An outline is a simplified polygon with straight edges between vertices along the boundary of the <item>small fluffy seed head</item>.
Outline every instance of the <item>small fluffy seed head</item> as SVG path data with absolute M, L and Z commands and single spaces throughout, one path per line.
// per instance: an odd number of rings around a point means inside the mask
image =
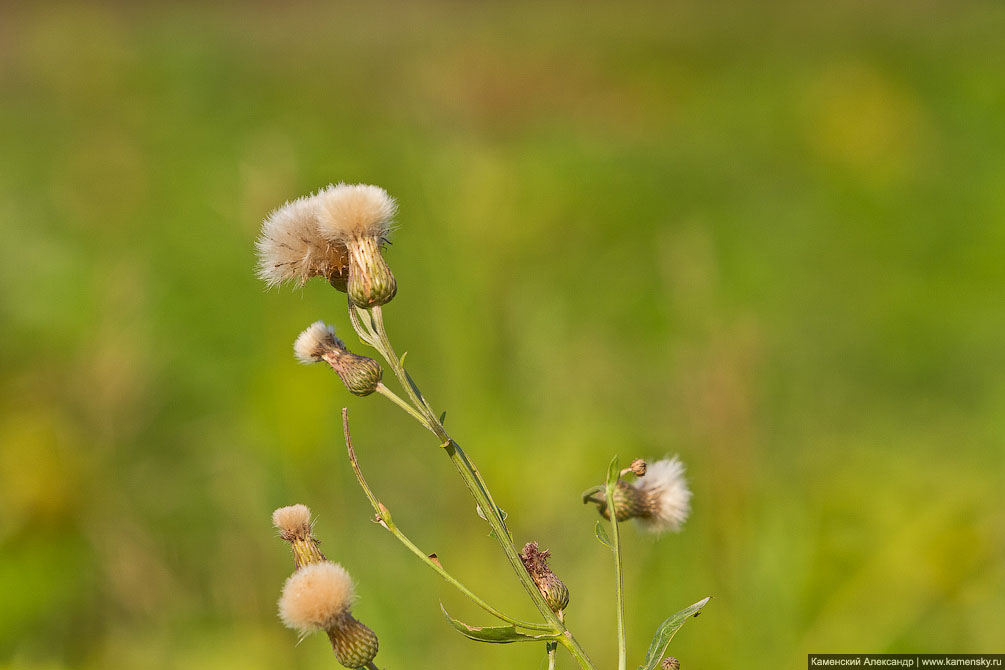
M 325 561 L 324 554 L 320 551 L 319 542 L 312 533 L 312 525 L 310 521 L 311 512 L 307 506 L 300 504 L 278 509 L 273 513 L 273 523 L 280 531 L 280 537 L 290 543 L 295 565 L 298 569 L 308 564 Z
M 275 528 L 279 529 L 284 538 L 301 537 L 310 535 L 311 529 L 310 519 L 311 511 L 306 505 L 298 504 L 275 509 L 272 518 Z
M 678 532 L 689 515 L 692 494 L 684 476 L 685 469 L 683 463 L 676 457 L 656 461 L 648 465 L 646 476 L 633 483 L 634 488 L 641 494 L 645 504 L 645 514 L 635 515 L 639 523 L 644 529 L 657 534 L 669 531 Z
M 340 183 L 323 188 L 317 195 L 318 214 L 318 224 L 321 235 L 326 239 L 343 244 L 352 239 L 373 238 L 381 243 L 385 242 L 390 230 L 397 207 L 395 200 L 389 196 L 384 189 L 373 185 Z
M 680 670 L 680 663 L 676 657 L 667 657 L 662 661 L 660 666 L 661 670 Z
M 295 356 L 302 364 L 311 364 L 324 360 L 326 355 L 335 352 L 345 352 L 344 343 L 336 337 L 334 327 L 319 320 L 307 327 L 297 338 L 294 343 L 294 350 Z
M 312 194 L 287 203 L 272 212 L 264 221 L 261 233 L 256 243 L 258 258 L 257 275 L 271 287 L 286 281 L 302 286 L 309 279 L 316 276 L 323 276 L 336 288 L 345 292 L 348 279 L 349 261 L 346 245 L 324 238 L 318 226 L 319 206 L 318 196 Z
M 299 569 L 287 579 L 278 603 L 280 617 L 284 625 L 305 635 L 318 630 L 329 630 L 335 628 L 348 613 L 355 600 L 355 590 L 351 577 L 341 565 L 325 561 L 306 565 Z

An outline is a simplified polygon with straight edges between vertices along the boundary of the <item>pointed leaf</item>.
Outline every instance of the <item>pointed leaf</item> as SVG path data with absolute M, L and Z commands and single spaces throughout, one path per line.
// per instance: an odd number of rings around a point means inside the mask
M 466 637 L 479 642 L 503 644 L 517 642 L 532 642 L 554 640 L 558 638 L 559 634 L 528 634 L 517 631 L 514 625 L 484 627 L 472 626 L 451 617 L 441 603 L 441 611 L 452 627 Z
M 614 501 L 614 493 L 619 480 L 621 471 L 619 465 L 617 455 L 612 460 L 609 466 L 605 490 L 605 498 L 613 524 L 615 519 L 617 510 Z
M 709 601 L 710 597 L 706 598 L 672 615 L 659 626 L 653 638 L 645 659 L 644 663 L 638 666 L 638 670 L 654 670 L 661 660 L 671 640 L 676 633 L 684 624 L 689 617 L 698 615 L 703 606 Z
M 441 414 L 439 418 L 439 422 L 441 426 L 445 426 L 445 418 L 447 413 L 445 409 Z
M 609 488 L 615 485 L 620 477 L 620 469 L 617 456 L 614 456 L 609 466 L 607 478 L 607 485 Z
M 402 356 L 401 363 L 401 367 L 402 367 L 407 381 L 411 389 L 418 398 L 425 404 L 425 400 L 422 395 L 417 386 L 412 379 L 407 370 L 404 370 L 404 358 L 407 354 L 407 352 Z
M 497 511 L 501 520 L 505 521 L 508 517 L 508 513 L 500 507 L 496 506 L 495 508 Z M 487 521 L 488 519 L 485 513 L 482 509 L 481 506 L 476 504 L 476 512 L 478 516 L 482 519 Z
M 614 546 L 605 528 L 605 525 L 602 521 L 598 520 L 595 527 L 595 534 L 598 540 L 608 548 L 613 551 L 614 550 Z

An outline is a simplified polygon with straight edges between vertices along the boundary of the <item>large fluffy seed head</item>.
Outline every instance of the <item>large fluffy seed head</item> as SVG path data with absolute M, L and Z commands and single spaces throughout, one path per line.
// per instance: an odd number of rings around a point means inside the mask
M 396 201 L 383 189 L 377 186 L 361 184 L 352 185 L 340 183 L 336 185 L 330 185 L 317 194 L 318 206 L 318 224 L 321 235 L 327 239 L 344 244 L 351 239 L 368 237 L 384 241 L 390 231 L 393 218 L 397 209 Z
M 638 523 L 651 532 L 658 533 L 669 531 L 679 531 L 690 512 L 690 500 L 692 495 L 684 475 L 685 467 L 676 456 L 669 459 L 664 459 L 648 464 L 646 474 L 634 483 L 635 488 L 643 494 L 648 514 L 637 517 Z
M 278 603 L 280 617 L 284 625 L 305 635 L 320 629 L 327 630 L 334 629 L 349 611 L 355 599 L 355 590 L 351 577 L 341 565 L 326 561 L 305 565 L 287 579 Z
M 307 327 L 297 338 L 294 343 L 294 352 L 297 359 L 304 364 L 316 363 L 322 360 L 325 353 L 334 350 L 344 350 L 344 344 L 336 337 L 334 327 L 319 320 Z
M 345 246 L 322 237 L 318 226 L 319 196 L 311 195 L 289 202 L 272 212 L 264 221 L 261 233 L 256 243 L 259 261 L 257 275 L 271 287 L 287 280 L 302 285 L 313 276 L 323 276 L 337 287 L 344 286 L 348 273 L 348 252 Z
M 311 515 L 311 511 L 306 505 L 300 504 L 288 506 L 277 509 L 273 512 L 272 518 L 274 526 L 284 534 L 293 536 L 309 534 L 311 526 L 310 521 Z

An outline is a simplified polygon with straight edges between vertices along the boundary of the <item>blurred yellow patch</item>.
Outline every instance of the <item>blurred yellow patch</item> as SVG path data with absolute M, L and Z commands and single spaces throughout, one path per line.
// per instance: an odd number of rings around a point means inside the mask
M 72 452 L 69 436 L 70 432 L 59 416 L 35 411 L 27 411 L 20 413 L 10 413 L 0 426 L 0 505 L 4 510 L 4 522 L 15 527 L 37 521 L 56 521 L 68 516 L 74 505 L 80 477 L 79 460 Z
M 925 132 L 922 109 L 910 91 L 904 90 L 875 69 L 862 64 L 841 64 L 822 71 L 810 85 L 805 97 L 807 138 L 812 148 L 826 160 L 856 171 L 863 180 L 882 183 L 905 177 L 913 169 Z

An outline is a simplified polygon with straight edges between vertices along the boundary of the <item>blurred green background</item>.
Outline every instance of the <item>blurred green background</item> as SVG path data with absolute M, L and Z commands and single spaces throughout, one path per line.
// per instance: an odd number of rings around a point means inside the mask
M 568 4 L 366 3 L 351 7 L 277 3 L 7 6 L 0 24 L 0 668 L 337 668 L 324 637 L 301 643 L 278 623 L 273 604 L 293 562 L 269 523 L 272 508 L 300 501 L 313 507 L 326 553 L 353 572 L 362 596 L 355 614 L 381 634 L 380 666 L 388 668 L 542 668 L 543 652 L 534 645 L 481 646 L 458 637 L 441 619 L 437 599 L 473 623 L 491 624 L 377 527 L 344 459 L 338 411 L 348 405 L 363 468 L 403 529 L 488 600 L 527 618 L 535 616 L 433 438 L 381 398 L 353 399 L 330 371 L 296 365 L 290 344 L 304 326 L 322 317 L 349 333 L 343 297 L 321 283 L 269 292 L 253 277 L 253 243 L 263 216 L 284 201 L 338 180 L 381 184 L 400 200 L 400 228 L 387 255 L 400 285 L 385 318 L 414 375 L 491 482 L 520 542 L 539 539 L 572 591 L 569 624 L 604 668 L 616 659 L 610 557 L 593 537 L 594 512 L 579 503 L 579 492 L 599 481 L 610 457 L 681 455 L 695 491 L 694 513 L 682 534 L 655 541 L 630 529 L 625 542 L 630 664 L 639 662 L 653 630 L 666 615 L 709 594 L 716 598 L 670 647 L 687 668 L 804 668 L 806 652 L 1002 652 L 1005 595 L 1005 5 L 999 2 L 694 2 Z

